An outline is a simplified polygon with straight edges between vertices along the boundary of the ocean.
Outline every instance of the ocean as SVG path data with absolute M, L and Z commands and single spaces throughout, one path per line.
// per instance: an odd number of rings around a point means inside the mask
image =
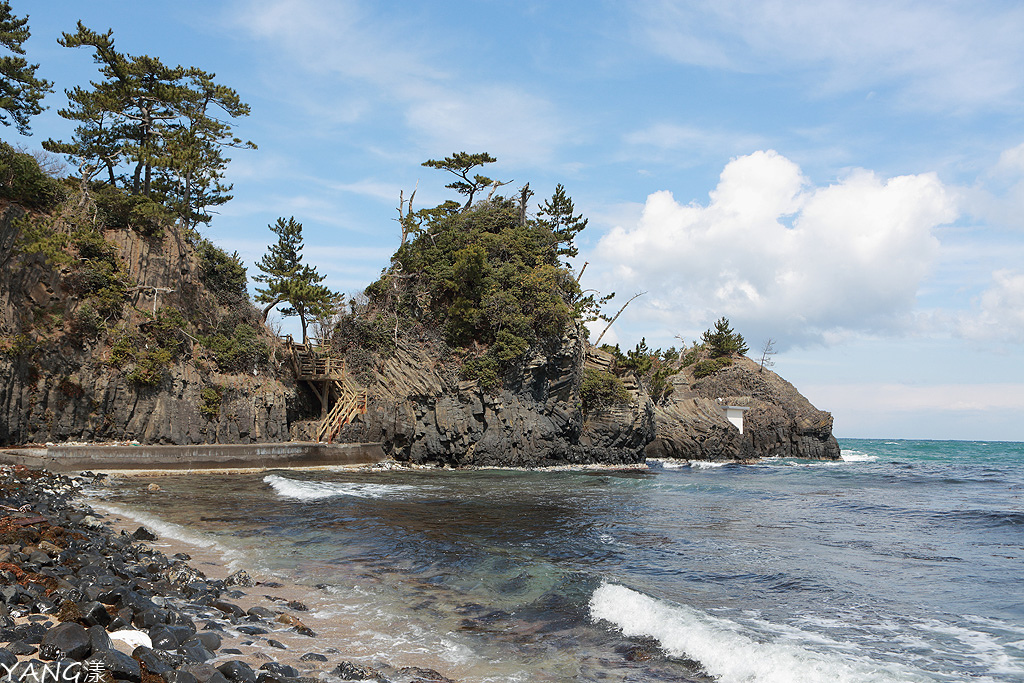
M 278 471 L 258 474 L 190 475 L 122 480 L 90 491 L 88 503 L 146 524 L 161 534 L 213 548 L 235 567 L 308 586 L 309 623 L 328 644 L 356 661 L 421 661 L 458 681 L 665 681 L 743 683 L 789 682 L 960 681 L 1024 682 L 1024 443 L 845 439 L 841 463 L 773 458 L 753 465 L 651 461 L 646 471 L 522 471 L 488 470 Z M 145 490 L 154 480 L 162 491 Z

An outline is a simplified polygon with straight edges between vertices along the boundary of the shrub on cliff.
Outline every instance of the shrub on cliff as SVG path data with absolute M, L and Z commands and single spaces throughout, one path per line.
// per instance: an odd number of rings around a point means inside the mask
M 700 379 L 706 377 L 723 368 L 732 365 L 732 359 L 726 356 L 716 358 L 701 360 L 696 362 L 693 367 L 694 379 Z
M 618 404 L 627 403 L 631 401 L 631 395 L 621 380 L 611 372 L 603 371 L 588 367 L 584 371 L 581 389 L 582 410 L 586 414 L 593 410 Z
M 35 158 L 30 154 L 17 150 L 5 142 L 0 142 L 0 197 L 33 209 L 46 210 L 53 208 L 67 196 L 64 186 L 59 180 L 44 173 Z

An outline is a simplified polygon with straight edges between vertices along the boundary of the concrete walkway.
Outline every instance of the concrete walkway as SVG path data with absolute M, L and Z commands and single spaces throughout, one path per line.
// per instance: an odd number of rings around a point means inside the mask
M 125 446 L 113 445 L 59 445 L 46 448 L 6 449 L 0 451 L 0 463 L 17 464 L 59 472 L 79 472 L 85 470 L 218 470 L 261 469 L 370 464 L 380 462 L 386 459 L 380 443 L 333 444 L 306 442 L 258 444 L 152 445 Z

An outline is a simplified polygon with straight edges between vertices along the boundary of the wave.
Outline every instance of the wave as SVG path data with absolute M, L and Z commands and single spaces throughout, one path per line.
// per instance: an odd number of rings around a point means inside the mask
M 339 496 L 346 496 L 364 498 L 385 498 L 399 496 L 425 488 L 420 486 L 397 484 L 376 484 L 337 482 L 324 482 L 297 480 L 275 475 L 268 475 L 262 480 L 271 486 L 279 496 L 306 501 L 319 500 Z
M 171 539 L 199 548 L 207 548 L 215 551 L 226 559 L 226 564 L 231 566 L 242 559 L 241 553 L 227 547 L 211 537 L 178 524 L 160 519 L 152 515 L 132 508 L 94 499 L 88 502 L 94 508 L 109 514 L 130 519 L 141 524 L 156 534 L 158 538 Z M 159 540 L 148 544 L 155 547 L 160 547 Z
M 849 462 L 874 462 L 878 460 L 878 456 L 869 454 L 853 450 L 845 451 L 841 454 L 842 461 Z
M 747 634 L 741 624 L 713 616 L 693 608 L 661 601 L 619 585 L 604 583 L 594 591 L 590 603 L 591 619 L 611 622 L 628 637 L 644 636 L 656 638 L 669 656 L 696 660 L 708 675 L 723 683 L 787 683 L 793 681 L 808 683 L 872 683 L 930 680 L 895 665 L 861 660 L 839 654 L 825 654 L 806 649 L 793 641 L 793 633 L 779 634 L 787 639 L 764 643 Z

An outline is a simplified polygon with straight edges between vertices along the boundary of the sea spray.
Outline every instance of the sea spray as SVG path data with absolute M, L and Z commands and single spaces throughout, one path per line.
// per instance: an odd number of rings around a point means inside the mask
M 272 474 L 264 477 L 263 481 L 268 484 L 282 497 L 306 501 L 318 500 L 340 496 L 346 496 L 362 498 L 382 498 L 414 492 L 424 487 L 408 485 L 334 482 L 326 481 L 309 481 L 297 480 Z
M 823 655 L 787 642 L 759 642 L 744 633 L 741 625 L 686 606 L 667 603 L 619 585 L 604 583 L 591 595 L 590 608 L 592 620 L 611 622 L 629 637 L 644 636 L 656 638 L 669 656 L 696 660 L 708 674 L 725 683 L 870 683 L 921 681 L 927 680 L 892 667 L 888 670 L 858 662 L 846 662 L 838 655 Z

